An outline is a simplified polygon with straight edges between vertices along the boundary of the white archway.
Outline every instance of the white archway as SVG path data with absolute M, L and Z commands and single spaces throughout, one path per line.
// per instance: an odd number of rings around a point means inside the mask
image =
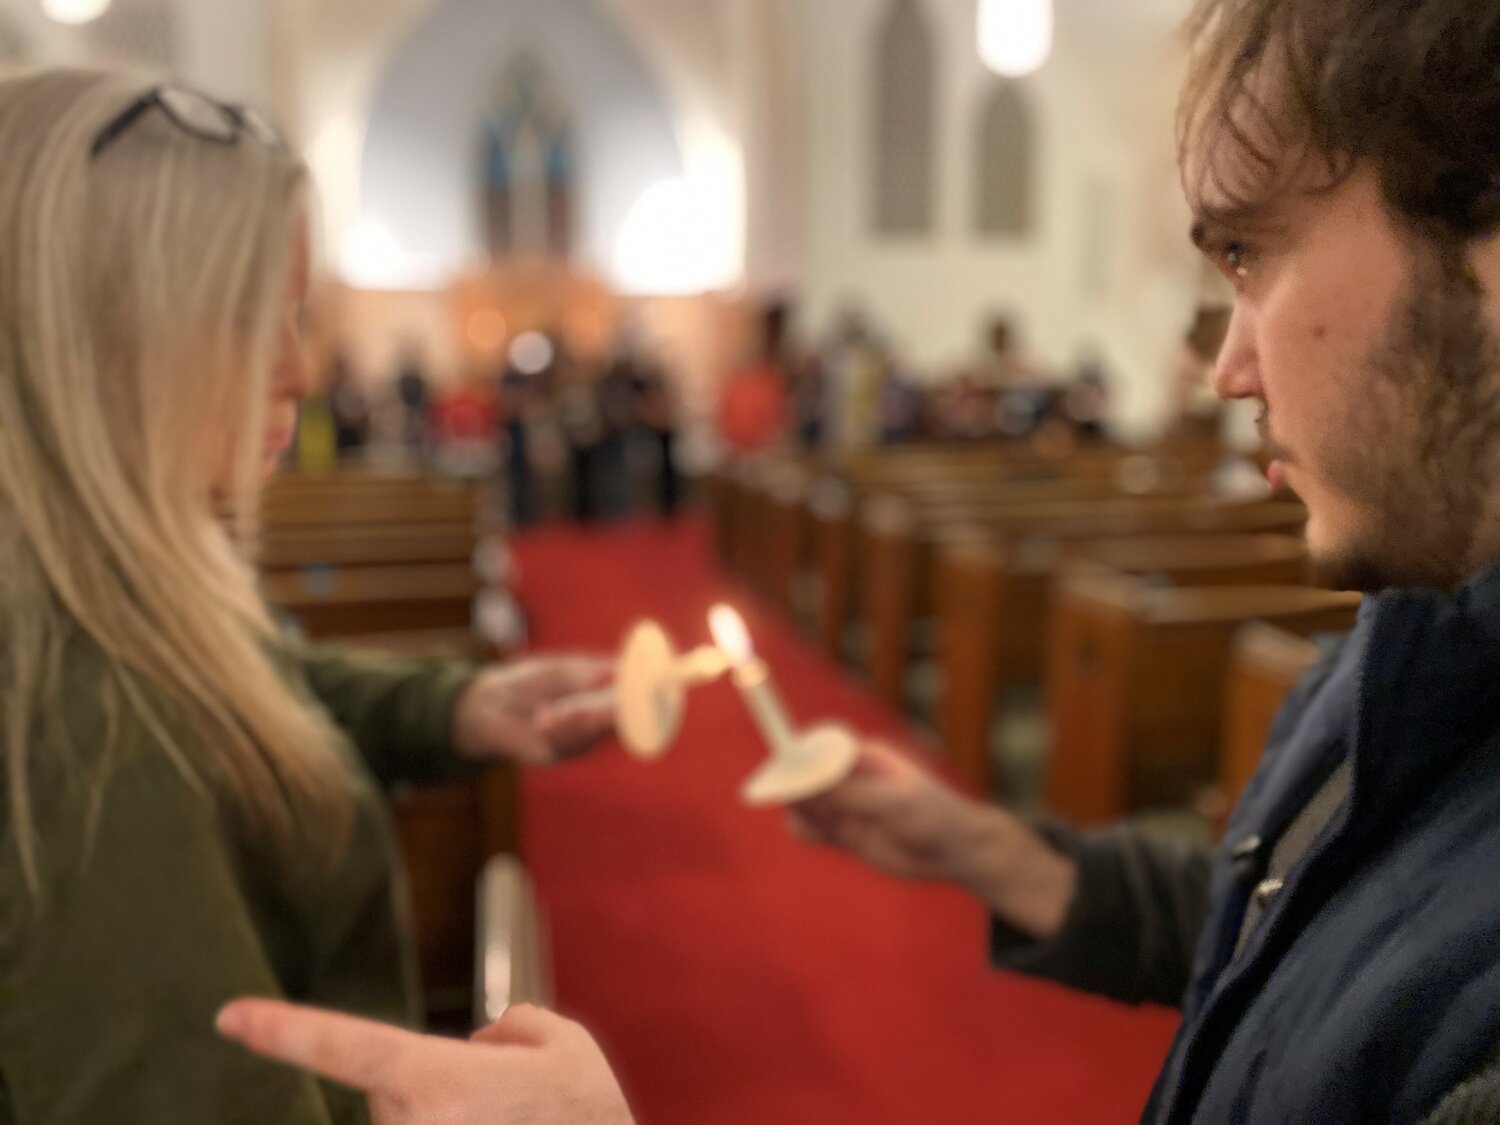
M 388 73 L 406 50 L 448 19 L 496 23 L 498 12 L 542 9 L 536 4 L 473 4 L 468 0 L 333 0 L 299 17 L 304 53 L 297 129 L 322 192 L 330 257 L 348 275 L 361 257 L 404 261 L 384 283 L 402 287 L 435 282 L 459 249 L 473 245 L 467 237 L 450 230 L 434 249 L 404 247 L 398 234 L 368 221 L 374 201 L 366 195 L 367 147 L 382 143 L 370 133 Z M 612 33 L 622 51 L 635 53 L 639 71 L 655 84 L 682 177 L 711 216 L 721 281 L 732 284 L 743 271 L 745 212 L 744 169 L 733 66 L 722 55 L 726 39 L 716 21 L 723 5 L 693 0 L 568 0 L 554 6 L 593 26 L 595 39 Z M 371 284 L 380 278 L 355 276 L 349 280 Z M 596 245 L 594 255 L 609 257 Z

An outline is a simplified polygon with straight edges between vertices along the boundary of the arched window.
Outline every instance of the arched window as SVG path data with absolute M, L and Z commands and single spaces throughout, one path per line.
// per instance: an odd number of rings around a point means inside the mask
M 933 37 L 919 0 L 894 0 L 879 30 L 875 73 L 874 118 L 874 215 L 876 231 L 887 234 L 920 234 L 932 231 L 936 202 L 935 179 L 936 92 Z
M 26 62 L 28 55 L 26 43 L 16 26 L 2 13 L 0 13 L 0 68 L 20 66 Z
M 1033 185 L 1034 139 L 1028 108 L 1017 83 L 999 79 L 984 99 L 980 111 L 976 190 L 976 230 L 984 236 L 1024 237 L 1032 233 L 1034 224 Z
M 536 58 L 522 53 L 507 69 L 495 107 L 484 123 L 483 183 L 485 226 L 490 254 L 497 258 L 511 255 L 569 257 L 573 243 L 575 173 L 574 145 L 566 100 L 548 70 Z

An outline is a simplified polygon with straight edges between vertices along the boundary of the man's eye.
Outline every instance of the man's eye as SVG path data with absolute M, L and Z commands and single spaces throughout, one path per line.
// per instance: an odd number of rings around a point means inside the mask
M 1243 279 L 1248 275 L 1251 258 L 1251 250 L 1244 242 L 1234 241 L 1226 244 L 1221 254 L 1221 259 L 1226 272 L 1236 278 Z

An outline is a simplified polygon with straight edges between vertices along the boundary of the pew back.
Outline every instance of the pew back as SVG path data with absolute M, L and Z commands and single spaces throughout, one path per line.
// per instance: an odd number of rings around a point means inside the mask
M 1079 824 L 1108 823 L 1135 808 L 1186 801 L 1200 787 L 1217 781 L 1229 658 L 1236 632 L 1246 622 L 1265 620 L 1300 635 L 1352 628 L 1359 595 L 1292 587 L 1158 588 L 1124 575 L 1086 573 L 1063 578 L 1054 601 L 1047 676 L 1048 707 L 1054 733 L 1047 788 L 1049 807 Z
M 1257 769 L 1276 715 L 1299 679 L 1319 661 L 1321 653 L 1317 645 L 1305 637 L 1260 621 L 1243 626 L 1234 638 L 1229 661 L 1220 781 L 1226 809 L 1232 807 Z

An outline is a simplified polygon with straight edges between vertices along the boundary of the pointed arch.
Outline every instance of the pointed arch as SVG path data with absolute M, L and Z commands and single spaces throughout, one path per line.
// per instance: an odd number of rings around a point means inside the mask
M 1035 143 L 1030 108 L 1017 82 L 998 79 L 984 98 L 980 106 L 976 186 L 976 229 L 981 235 L 1020 238 L 1033 234 L 1034 222 Z
M 934 37 L 920 0 L 893 0 L 879 30 L 875 71 L 873 196 L 875 231 L 885 234 L 924 234 L 933 230 L 936 208 L 936 74 Z
M 494 107 L 484 122 L 484 205 L 488 246 L 493 258 L 517 253 L 569 258 L 572 248 L 576 157 L 569 100 L 551 70 L 529 52 L 519 53 L 504 72 Z
M 29 56 L 28 44 L 20 29 L 6 13 L 0 12 L 0 68 L 21 66 L 26 62 Z

